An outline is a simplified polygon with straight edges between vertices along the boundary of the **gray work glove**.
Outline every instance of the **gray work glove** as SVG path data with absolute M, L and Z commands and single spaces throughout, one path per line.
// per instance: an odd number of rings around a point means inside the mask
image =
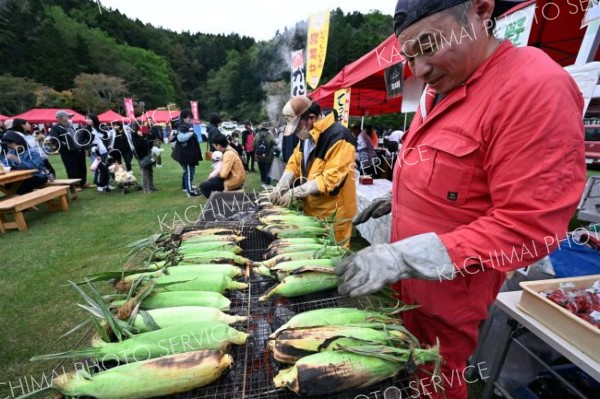
M 269 200 L 272 204 L 278 204 L 281 200 L 281 198 L 285 192 L 287 192 L 293 185 L 295 177 L 294 173 L 287 171 L 285 171 L 282 175 L 276 186 L 273 190 L 268 196 Z
M 393 244 L 379 244 L 368 247 L 348 258 L 338 265 L 335 270 L 340 279 L 338 291 L 342 295 L 348 295 L 352 297 L 366 295 L 379 291 L 387 284 L 395 283 L 399 280 L 413 278 L 427 280 L 452 280 L 455 276 L 454 266 L 445 246 L 436 233 L 427 233 L 407 238 Z
M 356 226 L 366 222 L 371 218 L 378 218 L 386 215 L 391 212 L 392 204 L 392 194 L 391 192 L 383 196 L 376 198 L 372 203 L 356 216 L 353 220 L 353 224 Z
M 303 184 L 284 193 L 281 197 L 280 201 L 278 205 L 289 206 L 293 198 L 303 199 L 309 195 L 319 193 L 318 186 L 316 180 L 312 180 Z

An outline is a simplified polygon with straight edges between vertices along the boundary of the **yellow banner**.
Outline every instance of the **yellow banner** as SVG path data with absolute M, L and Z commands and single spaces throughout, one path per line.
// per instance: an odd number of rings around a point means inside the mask
M 330 19 L 330 11 L 328 10 L 321 13 L 310 15 L 307 40 L 307 74 L 306 79 L 311 88 L 315 89 L 318 85 L 324 66 L 327 50 Z
M 334 102 L 333 109 L 337 110 L 338 116 L 338 121 L 342 124 L 347 128 L 348 127 L 350 106 L 351 88 L 341 89 L 336 91 L 334 97 Z

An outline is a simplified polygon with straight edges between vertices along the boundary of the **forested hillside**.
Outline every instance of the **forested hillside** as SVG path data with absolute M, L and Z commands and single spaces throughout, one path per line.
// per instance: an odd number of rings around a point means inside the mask
M 257 42 L 252 38 L 236 35 L 213 35 L 198 33 L 177 33 L 132 20 L 117 11 L 100 11 L 96 3 L 90 0 L 5 0 L 0 2 L 0 113 L 10 115 L 24 111 L 34 106 L 47 107 L 71 107 L 82 112 L 101 112 L 110 107 L 118 111 L 122 108 L 122 96 L 132 96 L 137 107 L 148 109 L 174 103 L 184 107 L 189 100 L 198 99 L 203 119 L 211 112 L 222 112 L 233 118 L 248 118 L 257 119 L 266 117 L 267 96 L 288 91 L 289 71 L 288 60 L 290 51 L 306 47 L 306 22 L 302 21 L 279 32 L 269 41 Z M 363 14 L 357 13 L 345 14 L 340 8 L 332 11 L 329 49 L 321 83 L 332 77 L 345 65 L 372 49 L 391 33 L 391 17 L 379 13 Z

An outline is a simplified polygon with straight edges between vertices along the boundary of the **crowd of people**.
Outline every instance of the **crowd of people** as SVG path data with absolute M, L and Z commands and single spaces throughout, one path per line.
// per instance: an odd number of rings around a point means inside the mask
M 72 115 L 67 111 L 61 110 L 56 113 L 56 121 L 45 135 L 44 128 L 36 132 L 28 121 L 20 119 L 9 120 L 0 125 L 0 138 L 2 145 L 0 161 L 4 166 L 16 169 L 35 169 L 40 170 L 27 184 L 23 184 L 20 193 L 29 192 L 56 178 L 56 172 L 49 160 L 49 154 L 59 154 L 68 179 L 80 179 L 79 187 L 86 188 L 95 185 L 98 191 L 105 193 L 117 189 L 136 188 L 148 195 L 158 190 L 154 183 L 154 167 L 162 167 L 162 145 L 169 143 L 173 146 L 172 157 L 182 168 L 182 190 L 188 197 L 209 196 L 214 191 L 228 191 L 242 189 L 247 173 L 260 173 L 261 186 L 265 189 L 273 189 L 272 181 L 279 181 L 300 140 L 296 135 L 284 135 L 284 125 L 278 128 L 262 122 L 255 128 L 250 120 L 245 121 L 243 131 L 235 130 L 227 138 L 219 127 L 222 122 L 219 114 L 211 114 L 206 131 L 206 153 L 201 152 L 203 139 L 193 128 L 193 116 L 190 110 L 182 111 L 178 119 L 169 122 L 166 129 L 149 119 L 128 123 L 117 121 L 103 125 L 96 114 L 86 114 L 85 123 L 80 125 L 72 123 Z M 377 175 L 372 159 L 379 157 L 375 152 L 379 144 L 379 137 L 371 125 L 362 130 L 357 124 L 350 128 L 355 138 L 353 142 L 356 149 L 356 165 L 361 174 Z M 212 172 L 200 184 L 194 185 L 196 166 L 205 159 L 213 162 Z M 135 163 L 139 166 L 140 185 L 133 171 Z M 92 171 L 93 181 L 88 185 L 88 168 Z M 327 115 L 332 110 L 324 110 L 322 114 Z

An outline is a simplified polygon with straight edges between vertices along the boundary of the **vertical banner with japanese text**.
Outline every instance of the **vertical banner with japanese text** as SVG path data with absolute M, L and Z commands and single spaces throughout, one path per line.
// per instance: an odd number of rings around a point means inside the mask
M 291 53 L 291 97 L 307 94 L 306 81 L 304 73 L 304 50 L 299 50 Z
M 347 128 L 348 127 L 350 106 L 351 91 L 350 87 L 345 89 L 341 89 L 336 91 L 334 97 L 334 103 L 333 108 L 337 111 L 338 115 L 338 121 L 342 124 Z
M 514 12 L 496 20 L 496 26 L 494 30 L 494 34 L 496 38 L 510 40 L 515 46 L 520 47 L 527 46 L 531 32 L 535 15 L 537 5 L 534 2 L 534 4 L 518 10 Z
M 124 98 L 124 105 L 125 109 L 126 117 L 132 120 L 135 120 L 135 113 L 132 98 Z
M 193 127 L 195 134 L 197 138 L 200 143 L 203 141 L 202 138 L 202 129 L 200 123 L 199 111 L 198 106 L 198 101 L 192 101 L 190 102 L 191 106 L 191 110 L 193 115 Z
M 321 13 L 313 14 L 309 17 L 309 23 L 307 39 L 307 66 L 306 79 L 310 87 L 314 89 L 318 86 L 323 69 L 327 52 L 330 18 L 330 11 L 328 10 Z

